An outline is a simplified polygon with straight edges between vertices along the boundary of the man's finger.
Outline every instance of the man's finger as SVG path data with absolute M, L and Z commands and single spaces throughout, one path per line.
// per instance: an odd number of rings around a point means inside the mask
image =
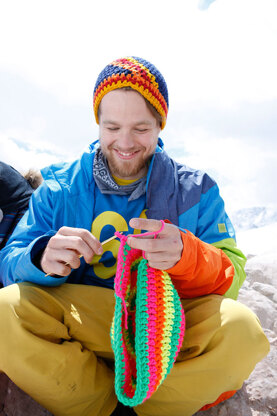
M 156 269 L 161 270 L 165 270 L 169 269 L 175 265 L 173 264 L 172 266 L 172 263 L 168 262 L 153 262 L 149 261 L 148 264 L 150 267 Z
M 62 250 L 74 251 L 83 256 L 88 264 L 91 260 L 95 252 L 83 239 L 77 236 L 66 236 L 59 234 L 54 235 L 49 241 L 44 253 L 47 253 L 47 257 L 51 257 L 51 260 L 56 258 L 57 256 L 61 256 Z M 67 260 L 60 257 L 61 260 L 66 262 Z
M 47 273 L 47 277 L 48 275 L 55 276 L 53 275 L 62 276 L 66 276 L 70 274 L 71 272 L 71 267 L 61 262 L 52 262 L 54 263 L 50 263 L 49 268 L 42 269 Z
M 138 249 L 148 252 L 165 252 L 167 247 L 165 244 L 164 240 L 160 239 L 138 238 L 129 236 L 127 240 L 127 243 L 131 248 Z
M 162 222 L 160 220 L 150 219 L 136 218 L 132 218 L 129 223 L 132 228 L 133 228 L 150 231 L 151 232 L 155 232 L 160 230 L 162 226 Z
M 60 234 L 64 236 L 72 237 L 73 236 L 78 237 L 86 243 L 89 247 L 91 249 L 96 253 L 100 255 L 103 251 L 101 244 L 97 239 L 92 233 L 85 229 L 69 227 L 64 226 L 60 228 L 59 233 Z

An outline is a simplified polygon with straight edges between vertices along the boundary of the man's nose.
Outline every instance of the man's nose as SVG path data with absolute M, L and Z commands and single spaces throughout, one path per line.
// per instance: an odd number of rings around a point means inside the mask
M 132 132 L 128 129 L 122 129 L 119 134 L 119 136 L 118 140 L 119 144 L 122 149 L 131 149 L 134 145 L 134 141 L 132 136 Z

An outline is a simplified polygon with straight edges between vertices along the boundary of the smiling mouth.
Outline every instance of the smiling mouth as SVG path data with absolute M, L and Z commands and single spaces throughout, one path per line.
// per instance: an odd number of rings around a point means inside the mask
M 138 151 L 128 152 L 123 152 L 117 149 L 114 149 L 117 154 L 118 154 L 120 158 L 126 159 L 130 159 L 134 157 L 139 151 L 138 149 Z

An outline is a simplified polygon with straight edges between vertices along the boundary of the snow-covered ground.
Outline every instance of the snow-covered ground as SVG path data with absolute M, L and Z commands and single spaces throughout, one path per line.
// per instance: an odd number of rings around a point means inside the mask
M 275 261 L 277 261 L 277 237 L 276 239 L 277 231 L 277 220 L 276 222 L 259 228 L 253 228 L 246 231 L 241 231 L 237 232 L 237 244 L 239 248 L 241 248 L 245 255 L 249 258 L 252 256 L 256 256 L 271 255 L 275 256 Z

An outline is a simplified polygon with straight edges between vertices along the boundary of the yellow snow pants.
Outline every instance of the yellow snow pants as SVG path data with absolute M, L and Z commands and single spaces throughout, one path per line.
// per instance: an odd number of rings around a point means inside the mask
M 64 284 L 58 287 L 47 287 L 22 282 L 0 290 L 0 370 L 4 372 L 22 389 L 56 416 L 109 416 L 116 406 L 117 400 L 114 389 L 113 354 L 109 335 L 115 302 L 114 291 L 99 287 L 71 284 Z M 191 416 L 203 406 L 214 401 L 224 392 L 239 389 L 257 364 L 269 352 L 269 344 L 257 318 L 248 308 L 237 302 L 218 295 L 211 295 L 182 301 L 186 317 L 186 331 L 182 347 L 175 364 L 167 378 L 151 398 L 133 409 L 140 416 Z

